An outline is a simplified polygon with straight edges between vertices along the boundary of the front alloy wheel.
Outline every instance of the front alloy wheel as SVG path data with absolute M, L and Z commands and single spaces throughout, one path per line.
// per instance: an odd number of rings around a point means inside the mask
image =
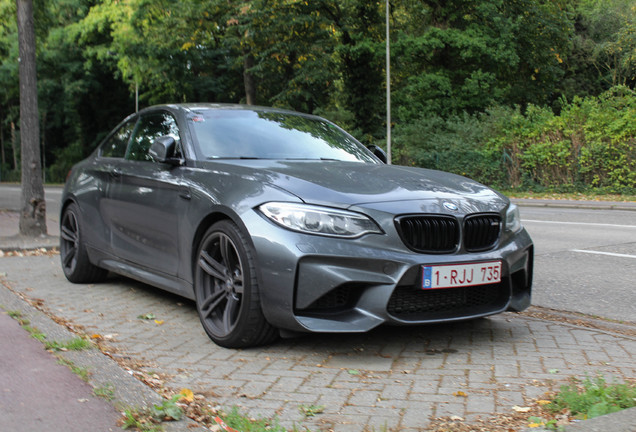
M 195 275 L 195 291 L 198 313 L 205 331 L 212 340 L 219 345 L 230 348 L 237 348 L 258 345 L 274 341 L 277 332 L 265 319 L 261 310 L 259 295 L 251 247 L 236 225 L 229 221 L 219 221 L 207 231 L 202 240 L 198 251 Z

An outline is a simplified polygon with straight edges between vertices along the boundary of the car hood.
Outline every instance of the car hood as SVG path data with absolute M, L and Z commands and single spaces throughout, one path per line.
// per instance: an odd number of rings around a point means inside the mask
M 296 195 L 305 202 L 313 204 L 348 207 L 379 207 L 375 204 L 394 203 L 390 208 L 404 207 L 404 211 L 417 206 L 412 211 L 440 212 L 443 203 L 455 204 L 460 212 L 499 212 L 509 203 L 506 197 L 479 183 L 464 177 L 440 171 L 392 165 L 331 161 L 284 161 L 262 160 L 239 160 L 222 162 L 232 166 L 231 171 Z

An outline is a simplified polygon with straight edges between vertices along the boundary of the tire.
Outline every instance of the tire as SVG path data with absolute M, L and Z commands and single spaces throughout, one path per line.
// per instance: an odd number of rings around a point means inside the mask
M 278 336 L 278 331 L 266 321 L 261 308 L 252 247 L 236 225 L 232 221 L 223 220 L 212 225 L 203 236 L 197 253 L 194 286 L 198 314 L 204 329 L 212 341 L 221 346 L 228 348 L 242 348 L 272 343 Z
M 83 231 L 79 208 L 76 203 L 71 203 L 64 211 L 60 224 L 60 252 L 62 267 L 64 274 L 69 281 L 75 283 L 91 283 L 103 281 L 106 277 L 108 272 L 92 264 L 89 259 L 83 239 Z

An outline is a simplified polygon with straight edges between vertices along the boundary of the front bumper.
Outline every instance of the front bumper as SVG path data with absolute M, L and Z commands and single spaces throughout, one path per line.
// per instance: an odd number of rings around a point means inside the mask
M 248 224 L 256 252 L 262 307 L 267 320 L 276 327 L 294 331 L 327 332 L 365 332 L 384 323 L 406 325 L 462 320 L 486 316 L 510 310 L 521 311 L 530 306 L 533 264 L 533 247 L 531 239 L 525 230 L 503 237 L 494 249 L 481 253 L 423 254 L 409 251 L 395 235 L 367 235 L 358 239 L 338 239 L 294 233 L 275 226 L 257 215 Z M 433 290 L 421 290 L 421 265 L 430 265 L 478 262 L 502 260 L 502 281 L 497 284 Z

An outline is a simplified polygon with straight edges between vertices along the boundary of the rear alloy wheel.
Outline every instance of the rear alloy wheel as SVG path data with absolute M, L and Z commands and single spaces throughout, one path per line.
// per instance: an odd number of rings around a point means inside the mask
M 60 252 L 63 271 L 67 279 L 74 283 L 88 283 L 103 281 L 107 275 L 107 271 L 92 264 L 89 259 L 82 236 L 79 207 L 74 202 L 66 207 L 63 213 L 60 225 Z
M 203 237 L 198 251 L 195 274 L 195 292 L 198 313 L 203 326 L 209 337 L 218 345 L 229 348 L 239 348 L 260 345 L 272 342 L 277 336 L 276 329 L 267 322 L 262 312 L 252 250 L 248 242 L 235 224 L 229 221 L 220 221 L 211 226 Z

